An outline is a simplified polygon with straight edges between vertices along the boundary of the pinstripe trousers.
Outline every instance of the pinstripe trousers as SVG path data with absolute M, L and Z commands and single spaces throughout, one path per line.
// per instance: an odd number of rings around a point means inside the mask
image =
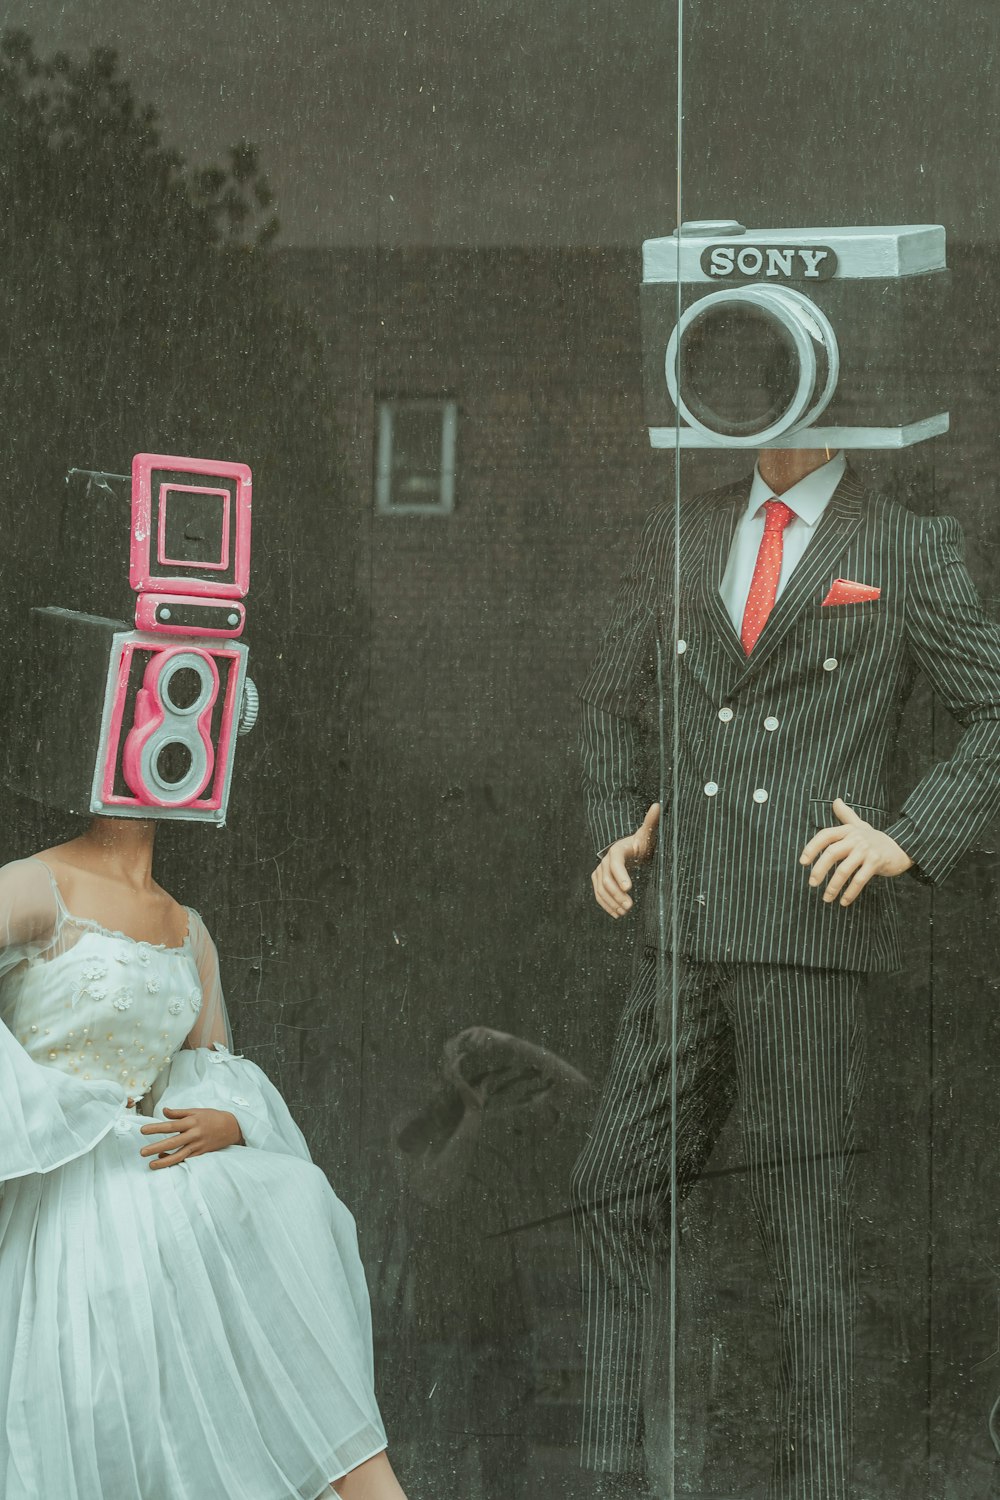
M 779 1360 L 772 1500 L 845 1500 L 850 1493 L 853 1327 L 857 1284 L 850 1209 L 854 1108 L 863 1083 L 865 1046 L 859 1003 L 863 974 L 782 966 L 696 963 L 677 961 L 676 1180 L 680 1200 L 700 1175 L 734 1103 L 740 1103 L 751 1204 L 771 1271 L 779 1329 Z M 671 1069 L 671 976 L 668 968 L 665 1002 L 657 996 L 656 954 L 646 950 L 621 1019 L 610 1069 L 591 1134 L 573 1173 L 573 1204 L 581 1262 L 587 1358 L 582 1459 L 586 1466 L 611 1471 L 643 1470 L 643 1388 L 654 1370 L 665 1367 L 663 1342 L 671 1336 L 663 1298 L 670 1243 Z M 647 1421 L 660 1403 L 647 1399 Z

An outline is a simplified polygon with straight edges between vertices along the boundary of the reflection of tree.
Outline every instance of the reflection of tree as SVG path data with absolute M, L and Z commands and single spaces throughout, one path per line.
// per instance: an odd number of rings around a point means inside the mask
M 277 220 L 273 215 L 250 232 L 251 224 L 273 204 L 270 189 L 259 171 L 254 148 L 246 142 L 230 149 L 228 164 L 186 172 L 181 156 L 161 143 L 152 107 L 139 107 L 128 83 L 118 76 L 116 53 L 97 47 L 84 62 L 75 62 L 64 52 L 42 61 L 25 31 L 7 30 L 0 41 L 0 99 L 6 149 L 0 173 L 5 205 L 14 217 L 20 212 L 40 213 L 51 225 L 79 231 L 86 223 L 110 244 L 158 238 L 166 231 L 180 244 L 195 239 L 227 238 L 262 244 L 276 232 Z
M 24 32 L 6 31 L 0 41 L 0 253 L 4 267 L 0 314 L 5 357 L 0 372 L 0 408 L 3 414 L 3 480 L 7 503 L 34 509 L 38 550 L 53 551 L 53 509 L 62 495 L 62 477 L 71 465 L 126 471 L 133 452 L 142 449 L 237 457 L 250 462 L 272 505 L 277 493 L 313 496 L 329 510 L 332 462 L 326 386 L 316 341 L 275 295 L 268 246 L 277 228 L 270 191 L 251 145 L 233 146 L 225 163 L 192 170 L 161 140 L 153 109 L 140 105 L 110 50 L 98 49 L 82 62 L 61 54 L 42 61 Z M 99 520 L 71 535 L 79 575 L 83 561 L 111 577 Z M 302 567 L 316 551 L 303 545 Z
M 97 49 L 87 59 L 39 58 L 25 33 L 7 31 L 0 39 L 0 490 L 3 677 L 22 670 L 16 641 L 30 604 L 54 604 L 128 619 L 133 605 L 127 584 L 128 486 L 65 485 L 71 467 L 128 473 L 133 453 L 143 450 L 243 460 L 255 471 L 254 569 L 246 633 L 263 702 L 260 729 L 241 746 L 230 833 L 225 840 L 197 839 L 198 879 L 171 867 L 171 849 L 185 848 L 183 830 L 166 830 L 160 858 L 166 883 L 203 901 L 225 949 L 247 957 L 228 977 L 233 995 L 267 993 L 274 1022 L 276 986 L 292 997 L 353 989 L 353 907 L 343 872 L 357 866 L 356 821 L 347 820 L 350 714 L 344 711 L 344 685 L 356 671 L 361 616 L 352 606 L 354 551 L 337 464 L 324 349 L 303 318 L 280 299 L 270 248 L 277 223 L 253 147 L 237 145 L 221 165 L 191 170 L 161 139 L 154 112 L 137 99 L 111 52 Z M 23 808 L 10 827 L 5 857 L 59 831 L 26 826 L 35 813 Z M 266 1038 L 245 1025 L 240 1034 L 249 1050 Z M 294 1036 L 306 1030 L 296 1009 Z

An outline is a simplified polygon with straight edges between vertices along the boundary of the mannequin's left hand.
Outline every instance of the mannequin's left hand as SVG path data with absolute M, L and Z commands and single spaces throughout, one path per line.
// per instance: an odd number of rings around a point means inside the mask
M 188 1158 L 243 1143 L 242 1133 L 236 1117 L 229 1112 L 207 1108 L 184 1110 L 166 1108 L 161 1112 L 167 1117 L 167 1121 L 153 1121 L 141 1127 L 142 1135 L 167 1134 L 168 1139 L 141 1147 L 140 1156 L 155 1158 L 149 1162 L 152 1170 L 175 1165 Z
M 831 805 L 839 825 L 822 829 L 807 843 L 800 856 L 800 864 L 813 866 L 808 883 L 815 888 L 834 870 L 823 894 L 823 901 L 830 904 L 840 896 L 840 906 L 850 906 L 873 876 L 893 877 L 908 870 L 913 862 L 894 840 L 862 819 L 841 799 L 837 797 Z

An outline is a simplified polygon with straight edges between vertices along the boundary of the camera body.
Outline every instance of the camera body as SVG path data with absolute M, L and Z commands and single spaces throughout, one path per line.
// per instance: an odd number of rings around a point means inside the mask
M 950 416 L 944 407 L 941 342 L 948 334 L 945 230 L 935 225 L 748 230 L 734 221 L 685 223 L 677 234 L 644 242 L 641 305 L 645 409 L 651 444 L 655 448 L 903 448 L 947 432 Z
M 141 453 L 133 461 L 129 578 L 136 597 L 134 629 L 127 622 L 58 608 L 32 609 L 31 671 L 27 674 L 14 727 L 14 786 L 35 799 L 74 813 L 225 823 L 237 735 L 253 727 L 257 712 L 257 691 L 247 675 L 248 649 L 242 641 L 250 564 L 251 474 L 246 465 Z

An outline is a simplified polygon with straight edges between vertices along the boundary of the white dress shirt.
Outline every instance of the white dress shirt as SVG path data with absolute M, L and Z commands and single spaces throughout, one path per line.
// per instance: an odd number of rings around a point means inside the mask
M 779 496 L 768 487 L 755 466 L 747 507 L 736 528 L 725 573 L 720 586 L 721 597 L 738 635 L 741 631 L 743 617 L 764 530 L 764 505 L 767 500 L 779 498 L 795 513 L 783 532 L 782 563 L 777 592 L 778 598 L 813 537 L 820 521 L 845 471 L 846 459 L 843 451 L 838 451 L 827 463 L 807 475 Z

